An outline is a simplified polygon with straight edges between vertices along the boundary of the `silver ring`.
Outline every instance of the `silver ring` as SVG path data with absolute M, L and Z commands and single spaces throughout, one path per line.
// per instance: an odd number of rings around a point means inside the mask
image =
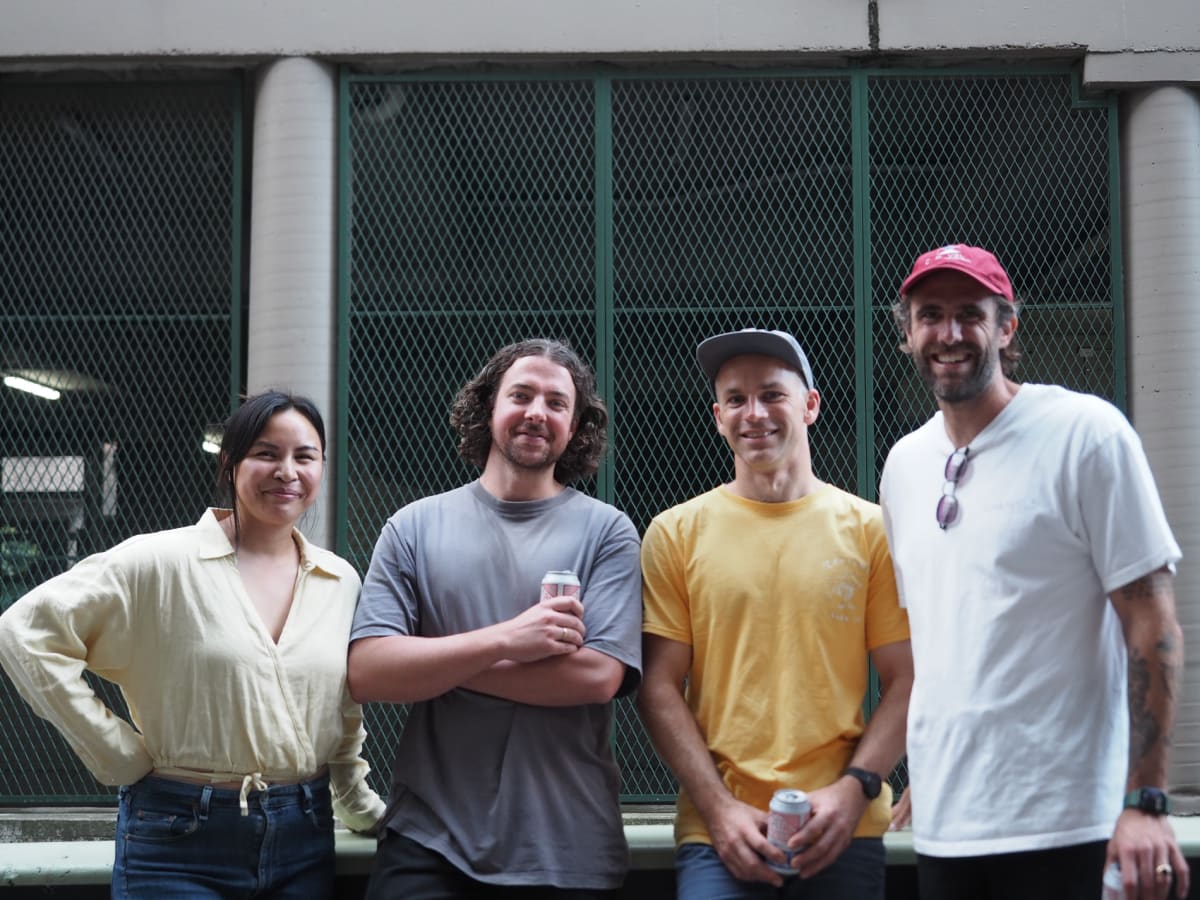
M 567 630 L 564 626 L 560 626 L 561 633 L 560 640 L 565 642 L 567 638 Z
M 1156 877 L 1170 877 L 1173 872 L 1173 867 L 1168 863 L 1164 862 L 1156 866 L 1155 871 Z

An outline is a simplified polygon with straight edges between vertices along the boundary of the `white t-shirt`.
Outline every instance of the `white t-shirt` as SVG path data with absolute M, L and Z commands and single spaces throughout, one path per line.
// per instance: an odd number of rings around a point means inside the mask
M 1124 643 L 1119 622 L 1107 597 L 1112 591 L 1180 558 L 1138 436 L 1117 409 L 1099 398 L 1052 386 L 1025 384 L 1002 412 L 970 443 L 969 463 L 957 486 L 958 519 L 945 530 L 938 528 L 935 512 L 952 446 L 940 413 L 892 448 L 882 476 L 881 501 L 902 603 L 909 611 L 915 673 L 908 723 L 908 764 L 913 789 L 914 848 L 931 856 L 971 856 L 1041 849 L 1108 839 L 1118 815 L 1127 772 L 1128 724 Z

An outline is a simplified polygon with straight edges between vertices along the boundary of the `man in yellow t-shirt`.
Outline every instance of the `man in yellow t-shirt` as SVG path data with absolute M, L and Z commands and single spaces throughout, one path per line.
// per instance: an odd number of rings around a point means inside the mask
M 656 748 L 681 784 L 676 828 L 678 897 L 696 900 L 713 897 L 884 898 L 885 855 L 881 837 L 889 824 L 891 792 L 884 780 L 904 752 L 906 712 L 913 674 L 907 618 L 899 603 L 879 507 L 820 481 L 813 473 L 808 434 L 821 409 L 809 362 L 795 337 L 784 332 L 750 329 L 712 336 L 698 346 L 698 362 L 715 389 L 714 424 L 733 452 L 734 480 L 658 515 L 646 531 L 642 551 L 644 594 L 644 677 L 637 705 Z M 766 840 L 767 809 L 774 792 L 785 787 L 806 790 L 813 814 L 782 851 Z M 880 676 L 884 694 L 868 725 L 861 712 L 871 660 Z

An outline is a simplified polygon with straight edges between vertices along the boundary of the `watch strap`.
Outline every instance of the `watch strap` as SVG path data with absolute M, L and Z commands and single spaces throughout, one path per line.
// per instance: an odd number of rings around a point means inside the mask
M 873 800 L 879 796 L 882 788 L 882 777 L 876 773 L 857 767 L 848 767 L 841 772 L 843 776 L 849 775 L 859 782 L 864 795 L 868 800 Z
M 1152 815 L 1164 815 L 1169 814 L 1169 800 L 1166 792 L 1158 788 L 1150 787 L 1140 787 L 1130 791 L 1125 795 L 1123 806 L 1127 809 L 1136 809 Z

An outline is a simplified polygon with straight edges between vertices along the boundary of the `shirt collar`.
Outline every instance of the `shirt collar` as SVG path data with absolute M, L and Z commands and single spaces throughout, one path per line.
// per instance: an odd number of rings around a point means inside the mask
M 235 551 L 220 523 L 220 519 L 232 514 L 232 510 L 209 507 L 196 525 L 199 535 L 198 557 L 202 559 L 215 559 L 234 555 Z M 329 577 L 340 579 L 343 566 L 339 566 L 340 558 L 329 551 L 313 544 L 297 529 L 293 528 L 292 535 L 299 548 L 301 568 L 307 572 L 318 572 Z

